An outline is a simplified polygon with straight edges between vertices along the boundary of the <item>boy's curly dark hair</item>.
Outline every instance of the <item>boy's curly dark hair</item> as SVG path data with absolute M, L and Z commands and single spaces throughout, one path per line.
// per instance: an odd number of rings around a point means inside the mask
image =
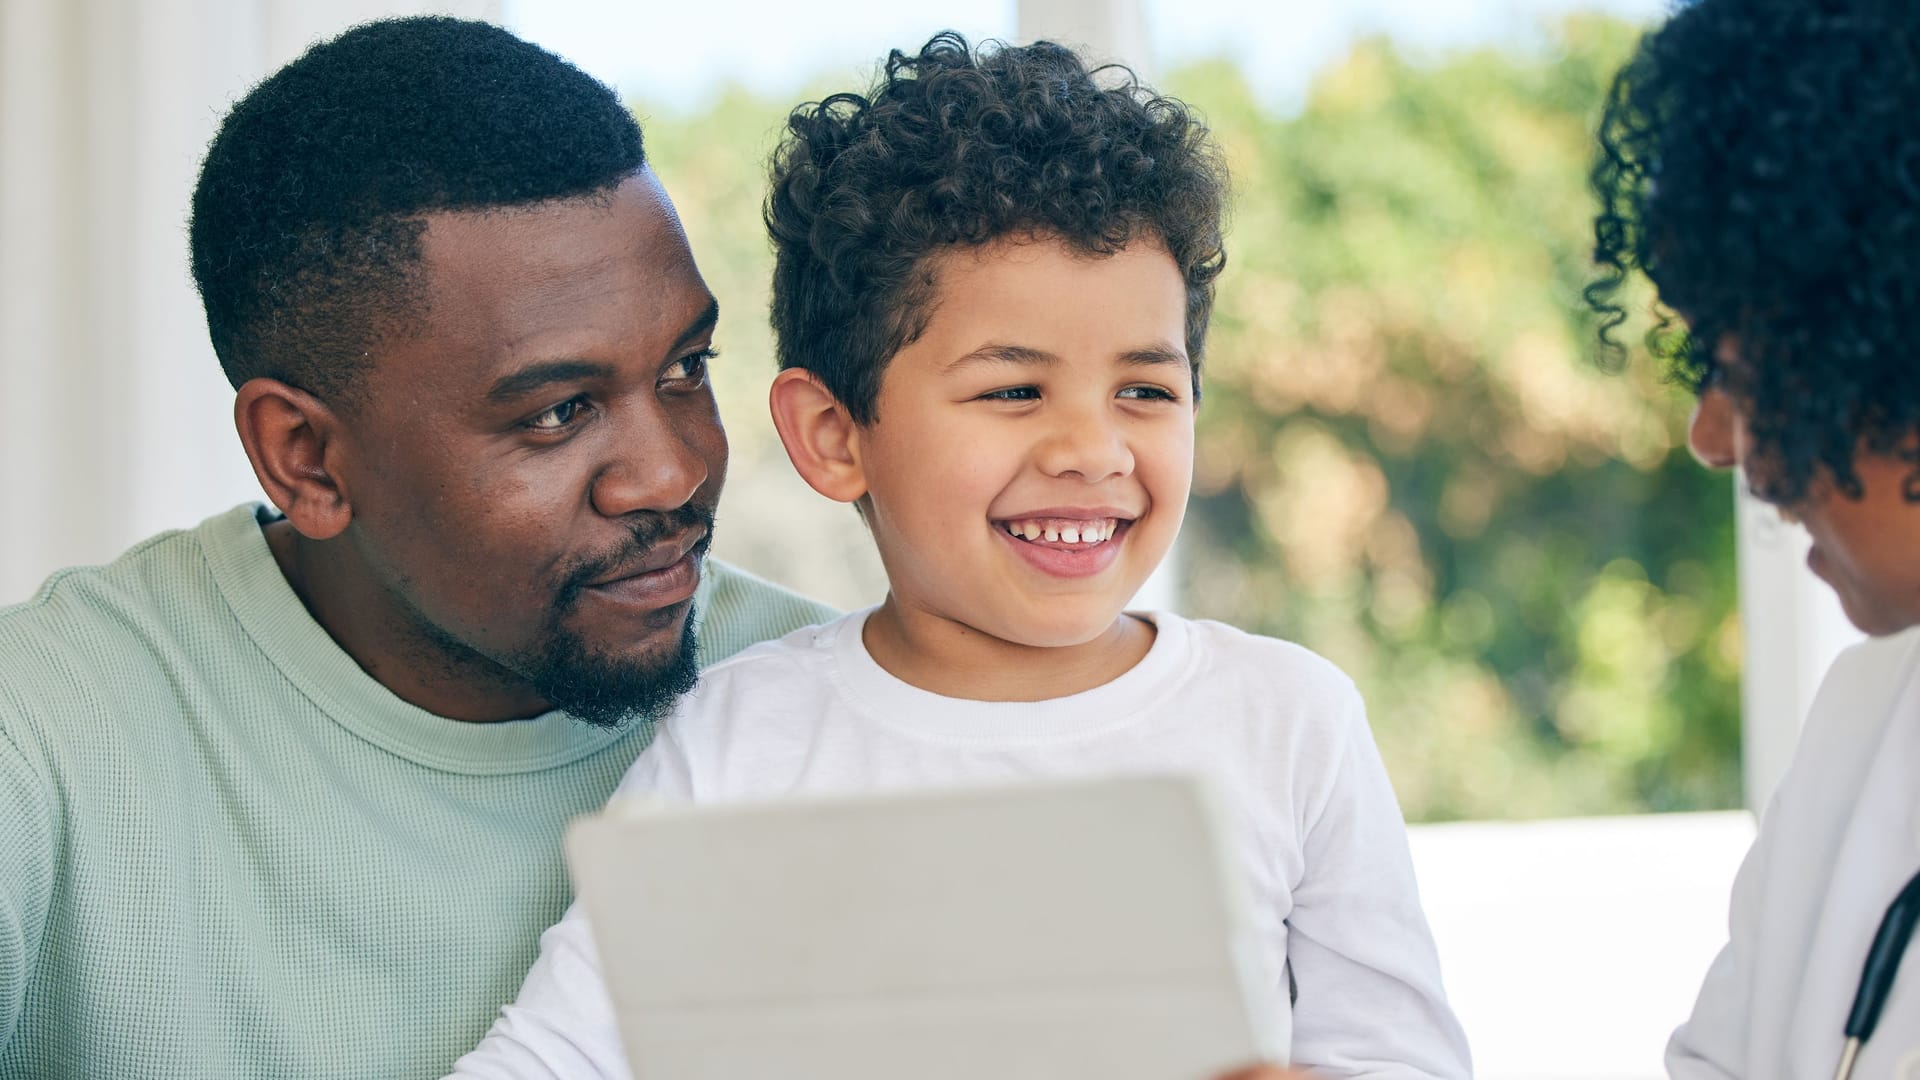
M 1858 448 L 1889 454 L 1920 426 L 1920 213 L 1920 11 L 1908 0 L 1700 0 L 1648 34 L 1612 86 L 1599 129 L 1600 154 L 1591 178 L 1602 205 L 1594 227 L 1600 276 L 1586 292 L 1602 321 L 1602 339 L 1624 319 L 1618 293 L 1630 272 L 1643 271 L 1689 327 L 1683 335 L 1666 318 L 1648 343 L 1694 391 L 1716 383 L 1735 396 L 1751 423 L 1757 494 L 1780 503 L 1800 499 L 1822 467 L 1847 496 L 1861 492 L 1853 461 Z M 1713 350 L 1730 334 L 1742 360 L 1735 373 L 1720 371 Z M 1920 471 L 1907 494 L 1920 496 Z
M 1223 265 L 1222 218 L 1227 178 L 1222 160 L 1200 121 L 1180 102 L 1155 95 L 1120 68 L 1118 84 L 1104 89 L 1074 52 L 1046 41 L 1019 47 L 989 41 L 976 50 L 958 33 L 935 35 L 915 56 L 894 50 L 867 94 L 840 93 L 794 109 L 773 160 L 765 219 L 776 253 L 771 310 L 780 364 L 815 373 L 858 423 L 871 424 L 882 372 L 891 357 L 925 330 L 933 283 L 926 261 L 942 251 L 1028 233 L 1059 238 L 1084 253 L 1111 254 L 1138 236 L 1150 236 L 1167 247 L 1187 283 L 1186 348 L 1198 374 L 1216 278 Z
M 212 344 L 232 385 L 265 375 L 327 398 L 348 392 L 372 342 L 417 314 L 423 214 L 535 203 L 608 190 L 644 165 L 640 128 L 610 89 L 554 55 L 487 23 L 419 16 L 368 23 L 317 45 L 257 86 L 232 108 L 208 150 L 193 197 L 190 227 L 191 268 L 206 311 Z

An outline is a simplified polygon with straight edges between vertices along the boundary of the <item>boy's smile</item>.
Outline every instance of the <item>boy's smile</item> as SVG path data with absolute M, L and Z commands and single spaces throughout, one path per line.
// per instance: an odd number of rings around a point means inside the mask
M 894 355 L 883 375 L 873 423 L 852 432 L 864 508 L 892 586 L 888 601 L 867 624 L 868 647 L 897 674 L 928 689 L 976 698 L 1059 696 L 1105 682 L 1132 665 L 1152 639 L 1146 626 L 1119 613 L 1167 552 L 1181 524 L 1190 484 L 1194 411 L 1192 370 L 1185 351 L 1186 286 L 1172 257 L 1149 235 L 1106 257 L 1085 255 L 1052 238 L 1009 238 L 933 259 L 935 294 L 925 332 Z M 1011 672 L 1037 667 L 1059 676 L 1053 681 Z M 1048 649 L 1043 665 L 1022 653 Z
M 1051 510 L 997 523 L 1001 526 L 1014 549 L 1041 571 L 1061 577 L 1084 577 L 1106 569 L 1118 555 L 1124 530 L 1131 525 L 1131 518 L 1101 508 L 1090 510 Z

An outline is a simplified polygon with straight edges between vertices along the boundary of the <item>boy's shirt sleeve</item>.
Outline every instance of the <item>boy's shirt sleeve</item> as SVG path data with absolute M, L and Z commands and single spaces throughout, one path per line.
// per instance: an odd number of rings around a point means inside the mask
M 618 1034 L 618 1026 L 588 919 L 577 900 L 558 923 L 541 934 L 538 956 L 513 1003 L 505 1006 L 479 1045 L 456 1062 L 450 1077 L 460 1080 L 629 1080 L 631 1075 Z M 690 762 L 670 723 L 663 723 L 654 741 L 629 770 L 613 798 L 641 797 L 683 802 L 692 798 Z
M 1472 1075 L 1467 1039 L 1445 998 L 1436 950 L 1420 903 L 1404 822 L 1356 692 L 1350 689 L 1332 768 L 1316 799 L 1304 812 L 1304 875 L 1294 890 L 1286 954 L 1294 988 L 1292 1058 L 1294 1065 L 1331 1077 L 1464 1079 Z

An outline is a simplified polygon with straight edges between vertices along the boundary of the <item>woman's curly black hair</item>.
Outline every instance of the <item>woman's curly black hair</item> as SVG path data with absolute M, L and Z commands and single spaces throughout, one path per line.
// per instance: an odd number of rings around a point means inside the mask
M 1601 206 L 1594 228 L 1600 276 L 1586 291 L 1606 338 L 1624 317 L 1619 290 L 1632 271 L 1643 271 L 1658 289 L 1662 304 L 1687 322 L 1686 335 L 1658 325 L 1648 341 L 1678 379 L 1696 391 L 1717 384 L 1733 395 L 1751 424 L 1756 493 L 1780 503 L 1800 499 L 1822 469 L 1851 498 L 1861 493 L 1853 462 L 1857 451 L 1911 455 L 1908 440 L 1920 423 L 1920 168 L 1920 11 L 1911 0 L 1700 0 L 1648 34 L 1612 86 L 1599 129 L 1600 152 L 1592 177 Z M 1724 372 L 1713 353 L 1730 336 L 1741 362 Z M 1920 500 L 1920 470 L 1905 493 Z
M 1119 84 L 1103 88 L 1075 53 L 1048 41 L 1019 47 L 989 42 L 976 50 L 958 33 L 936 34 L 915 56 L 894 50 L 867 94 L 840 93 L 794 109 L 773 159 L 765 219 L 776 253 L 771 310 L 780 364 L 816 374 L 859 424 L 871 423 L 882 372 L 891 357 L 925 330 L 934 283 L 928 259 L 944 251 L 1022 234 L 1056 237 L 1087 253 L 1110 254 L 1141 235 L 1166 246 L 1187 282 L 1186 348 L 1198 374 L 1216 278 L 1223 265 L 1222 214 L 1227 182 L 1223 162 L 1200 120 L 1182 103 L 1155 95 L 1122 69 L 1111 69 Z

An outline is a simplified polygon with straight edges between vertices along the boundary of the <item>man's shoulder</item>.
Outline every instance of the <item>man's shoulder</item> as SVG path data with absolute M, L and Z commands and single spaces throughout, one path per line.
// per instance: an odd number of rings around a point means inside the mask
M 837 610 L 717 559 L 707 559 L 698 603 L 702 606 L 698 635 L 701 666 L 712 665 L 760 642 L 780 639 L 800 628 L 828 622 L 840 614 Z
M 54 574 L 26 601 L 0 608 L 0 720 L 8 713 L 71 714 L 75 705 L 108 702 L 128 687 L 140 683 L 139 673 L 153 669 L 163 655 L 185 650 L 219 601 L 197 529 L 161 533 L 137 544 L 108 564 L 67 568 Z

